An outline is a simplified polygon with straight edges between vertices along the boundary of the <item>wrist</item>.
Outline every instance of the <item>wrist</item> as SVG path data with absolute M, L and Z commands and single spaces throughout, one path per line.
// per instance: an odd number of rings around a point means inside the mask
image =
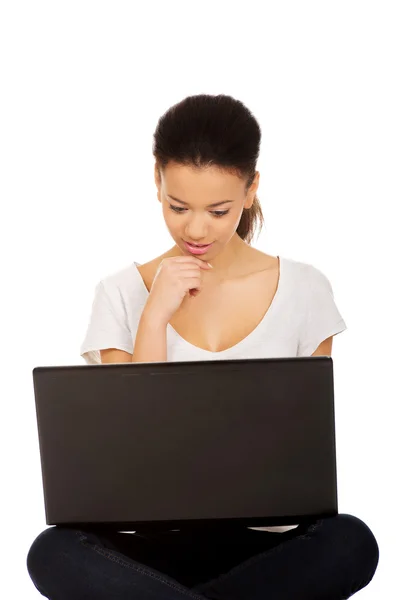
M 156 331 L 165 329 L 168 323 L 168 319 L 160 313 L 160 311 L 148 301 L 145 306 L 142 313 L 141 320 L 145 325 L 146 327 Z

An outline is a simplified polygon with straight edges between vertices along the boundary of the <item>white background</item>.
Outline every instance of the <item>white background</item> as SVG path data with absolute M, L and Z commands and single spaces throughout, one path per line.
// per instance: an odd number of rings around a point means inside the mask
M 148 4 L 118 1 L 9 1 L 2 2 L 0 11 L 1 109 L 0 113 L 1 191 L 1 314 L 1 536 L 2 598 L 27 600 L 41 597 L 29 579 L 25 563 L 30 543 L 46 527 L 45 520 L 32 377 L 34 366 L 84 364 L 78 353 L 87 326 L 95 286 L 100 279 L 136 261 L 145 262 L 173 245 L 164 226 L 153 179 L 152 137 L 159 116 L 173 104 L 194 93 L 229 94 L 243 101 L 256 116 L 262 129 L 259 194 L 267 225 L 255 245 L 263 251 L 311 263 L 327 275 L 348 330 L 333 339 L 335 379 L 339 510 L 362 518 L 374 532 L 380 547 L 380 560 L 374 580 L 356 596 L 366 600 L 393 596 L 398 588 L 398 415 L 399 273 L 399 59 L 400 53 L 398 3 L 385 1 L 285 2 L 153 2 Z

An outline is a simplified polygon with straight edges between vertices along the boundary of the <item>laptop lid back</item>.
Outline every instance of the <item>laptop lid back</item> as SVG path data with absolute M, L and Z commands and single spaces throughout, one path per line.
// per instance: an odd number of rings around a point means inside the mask
M 304 520 L 337 514 L 337 498 L 333 374 L 332 358 L 313 357 L 227 360 L 166 363 L 131 363 L 82 366 L 36 367 L 33 372 L 46 516 L 47 524 L 100 524 L 126 530 L 150 523 L 168 527 L 213 523 L 245 523 L 251 526 L 299 524 Z

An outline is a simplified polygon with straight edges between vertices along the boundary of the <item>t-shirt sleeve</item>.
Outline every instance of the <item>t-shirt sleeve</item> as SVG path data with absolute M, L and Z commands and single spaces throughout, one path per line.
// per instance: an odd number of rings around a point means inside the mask
M 337 306 L 335 301 L 331 284 L 327 277 L 317 268 L 311 267 L 308 274 L 308 281 L 306 297 L 305 317 L 302 324 L 298 348 L 297 356 L 311 356 L 315 351 L 322 341 L 347 329 L 346 324 Z
M 113 348 L 125 351 L 129 353 L 133 353 L 133 345 L 132 338 L 127 321 L 125 317 L 123 303 L 118 288 L 112 289 L 108 289 L 102 280 L 96 286 L 89 323 L 84 340 L 80 349 L 80 354 L 88 364 L 101 364 L 100 350 L 104 349 Z

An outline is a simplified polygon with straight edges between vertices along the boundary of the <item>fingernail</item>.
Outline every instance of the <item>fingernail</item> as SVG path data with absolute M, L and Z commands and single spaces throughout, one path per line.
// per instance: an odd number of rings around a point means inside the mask
M 214 267 L 209 263 L 207 261 L 208 267 L 209 265 L 212 269 Z

